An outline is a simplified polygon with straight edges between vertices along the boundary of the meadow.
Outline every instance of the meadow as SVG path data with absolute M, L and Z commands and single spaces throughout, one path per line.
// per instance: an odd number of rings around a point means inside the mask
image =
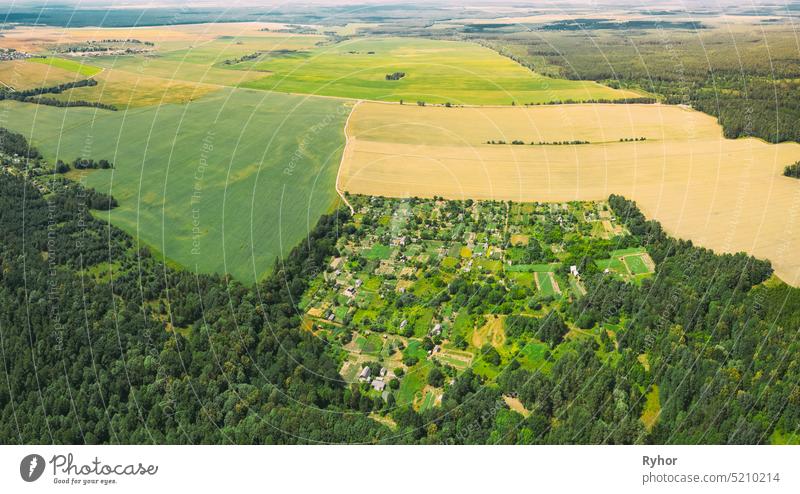
M 0 107 L 2 125 L 26 135 L 51 161 L 57 157 L 69 162 L 79 156 L 112 160 L 114 169 L 88 172 L 71 172 L 70 176 L 119 199 L 120 207 L 98 214 L 130 233 L 168 259 L 199 272 L 229 273 L 245 283 L 261 279 L 276 259 L 284 257 L 318 221 L 319 216 L 332 208 L 337 200 L 334 184 L 343 144 L 342 128 L 348 109 L 341 101 L 242 90 L 222 89 L 186 105 L 165 105 L 118 112 L 81 108 L 66 109 L 4 101 Z
M 91 77 L 102 71 L 102 68 L 83 63 L 82 61 L 55 57 L 34 57 L 26 60 L 29 63 L 39 63 L 81 75 L 87 77 Z
M 352 193 L 405 197 L 410 196 L 527 201 L 603 200 L 613 193 L 635 199 L 648 217 L 659 220 L 670 234 L 722 252 L 746 252 L 772 261 L 778 275 L 789 284 L 800 284 L 800 259 L 794 254 L 800 246 L 800 232 L 794 226 L 800 190 L 794 180 L 782 175 L 784 166 L 800 159 L 800 145 L 794 143 L 770 144 L 756 138 L 725 139 L 713 116 L 670 105 L 568 105 L 521 108 L 429 108 L 361 102 L 355 109 L 346 131 L 349 137 L 340 177 L 340 187 Z M 578 139 L 591 142 L 579 145 L 530 145 L 530 141 Z M 487 144 L 492 139 L 523 140 L 525 145 Z M 646 137 L 645 141 L 619 142 L 625 138 Z
M 414 105 L 418 102 L 481 105 L 509 105 L 567 100 L 616 99 L 641 96 L 638 92 L 615 90 L 593 82 L 552 79 L 535 73 L 485 47 L 471 43 L 409 38 L 357 38 L 310 50 L 238 64 L 236 68 L 249 72 L 264 71 L 270 72 L 257 80 L 242 83 L 246 87 L 292 93 L 302 93 L 350 98 L 397 102 L 401 100 Z M 398 80 L 387 80 L 386 76 L 397 72 L 406 74 Z

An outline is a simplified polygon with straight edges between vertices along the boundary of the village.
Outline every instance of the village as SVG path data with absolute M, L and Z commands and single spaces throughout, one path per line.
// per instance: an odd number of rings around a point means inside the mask
M 325 271 L 314 279 L 300 304 L 304 315 L 304 328 L 329 341 L 341 364 L 341 377 L 391 404 L 410 405 L 421 411 L 440 404 L 445 386 L 467 368 L 491 380 L 511 358 L 530 366 L 545 365 L 550 348 L 540 340 L 507 327 L 512 317 L 542 318 L 551 311 L 561 311 L 587 293 L 583 274 L 598 274 L 637 284 L 656 270 L 645 249 L 626 244 L 627 232 L 605 202 L 579 202 L 559 204 L 430 199 L 388 199 L 380 197 L 350 196 L 355 213 L 343 229 L 337 243 L 338 254 L 331 258 Z

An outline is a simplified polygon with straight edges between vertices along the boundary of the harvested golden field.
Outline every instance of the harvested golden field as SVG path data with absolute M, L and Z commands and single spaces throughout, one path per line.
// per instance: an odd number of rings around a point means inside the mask
M 338 184 L 341 189 L 354 193 L 402 197 L 408 196 L 536 201 L 602 200 L 614 192 L 637 201 L 645 214 L 660 221 L 670 233 L 724 253 L 743 251 L 771 260 L 779 276 L 789 284 L 800 285 L 800 226 L 800 182 L 781 175 L 785 165 L 800 159 L 800 143 L 771 144 L 755 139 L 725 140 L 715 119 L 699 112 L 668 105 L 565 105 L 522 108 L 435 108 L 360 102 L 353 111 L 346 130 L 348 137 Z M 532 145 L 528 142 L 586 141 L 590 144 L 566 145 Z M 488 140 L 525 141 L 525 145 L 485 144 Z M 643 137 L 645 141 L 619 142 L 623 139 Z

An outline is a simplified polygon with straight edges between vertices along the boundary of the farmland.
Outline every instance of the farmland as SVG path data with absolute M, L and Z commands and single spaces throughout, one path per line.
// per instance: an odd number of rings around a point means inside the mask
M 112 160 L 114 169 L 72 173 L 89 186 L 115 195 L 121 206 L 102 215 L 167 258 L 194 271 L 228 273 L 245 282 L 261 279 L 277 258 L 283 257 L 336 202 L 334 183 L 343 142 L 342 125 L 348 109 L 339 101 L 224 89 L 186 105 L 163 105 L 122 112 L 113 112 L 83 108 L 65 109 L 3 101 L 0 111 L 7 127 L 25 134 L 51 161 L 58 158 L 70 161 L 82 155 Z
M 28 50 L 46 57 L 29 58 L 25 63 L 47 65 L 57 74 L 61 71 L 97 78 L 99 85 L 71 90 L 55 96 L 59 100 L 82 100 L 107 104 L 122 108 L 132 108 L 171 103 L 184 103 L 196 99 L 223 86 L 236 86 L 247 81 L 263 77 L 265 72 L 232 70 L 237 60 L 250 55 L 312 49 L 324 36 L 281 34 L 261 30 L 272 25 L 268 23 L 236 23 L 161 27 L 104 29 L 84 28 L 59 31 L 48 28 L 29 27 L 14 30 L 4 37 L 0 46 Z M 123 45 L 140 49 L 143 43 L 151 43 L 141 53 L 123 54 L 105 54 L 101 52 L 90 57 L 79 57 L 59 54 L 60 47 L 84 44 L 109 39 L 135 39 L 138 43 Z M 11 70 L 13 62 L 0 62 L 0 75 Z M 43 76 L 32 75 L 24 80 L 44 81 Z
M 447 41 L 401 38 L 358 38 L 331 45 L 238 64 L 238 68 L 247 72 L 264 71 L 270 73 L 256 80 L 242 83 L 246 87 L 277 91 L 397 102 L 401 100 L 413 104 L 417 102 L 483 105 L 507 105 L 569 100 L 616 99 L 641 96 L 640 92 L 614 90 L 593 82 L 560 80 L 538 75 L 489 49 L 474 44 Z M 399 80 L 387 80 L 387 74 L 405 73 Z
M 636 200 L 648 216 L 659 220 L 670 233 L 722 252 L 744 251 L 771 260 L 779 277 L 792 284 L 800 284 L 800 259 L 793 254 L 800 245 L 800 236 L 788 211 L 795 211 L 800 192 L 793 180 L 781 175 L 784 167 L 800 158 L 800 145 L 792 143 L 774 145 L 755 139 L 726 140 L 713 117 L 675 106 L 653 105 L 567 105 L 525 108 L 422 108 L 414 106 L 359 103 L 346 130 L 350 137 L 340 178 L 341 187 L 351 192 L 399 197 L 414 196 L 529 201 L 599 200 L 614 192 Z M 588 145 L 536 145 L 540 142 L 586 140 Z M 509 144 L 514 140 L 523 141 L 522 145 Z M 637 142 L 623 139 L 646 138 Z M 493 140 L 507 144 L 488 144 Z
M 81 75 L 86 77 L 90 77 L 95 75 L 102 71 L 102 69 L 98 67 L 82 63 L 81 61 L 54 57 L 49 57 L 43 58 L 35 57 L 27 59 L 27 63 L 39 63 Z
M 59 68 L 44 64 L 33 63 L 23 60 L 17 60 L 13 61 L 0 62 L 0 85 L 7 88 L 12 88 L 16 90 L 22 90 L 40 87 L 53 86 L 64 83 L 73 82 L 82 78 L 80 75 L 73 71 Z

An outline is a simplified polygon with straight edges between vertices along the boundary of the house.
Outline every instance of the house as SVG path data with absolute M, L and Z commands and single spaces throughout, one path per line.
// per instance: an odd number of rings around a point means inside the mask
M 374 379 L 371 384 L 372 387 L 377 391 L 382 392 L 384 389 L 386 384 L 384 380 L 381 377 Z
M 435 336 L 441 334 L 441 324 L 439 323 L 437 323 L 430 332 L 430 334 Z
M 579 278 L 579 273 L 576 265 L 571 265 L 570 268 L 570 274 L 577 278 L 578 276 Z
M 365 381 L 369 379 L 371 373 L 371 369 L 367 366 L 363 367 L 358 376 L 358 380 Z
M 407 320 L 404 319 L 400 324 L 399 327 L 401 329 L 405 328 L 407 324 Z
M 364 282 L 360 279 L 356 279 L 355 282 L 355 288 L 359 288 L 363 283 Z
M 380 370 L 379 375 L 382 377 L 386 376 L 387 372 L 387 369 L 384 367 L 383 366 Z

